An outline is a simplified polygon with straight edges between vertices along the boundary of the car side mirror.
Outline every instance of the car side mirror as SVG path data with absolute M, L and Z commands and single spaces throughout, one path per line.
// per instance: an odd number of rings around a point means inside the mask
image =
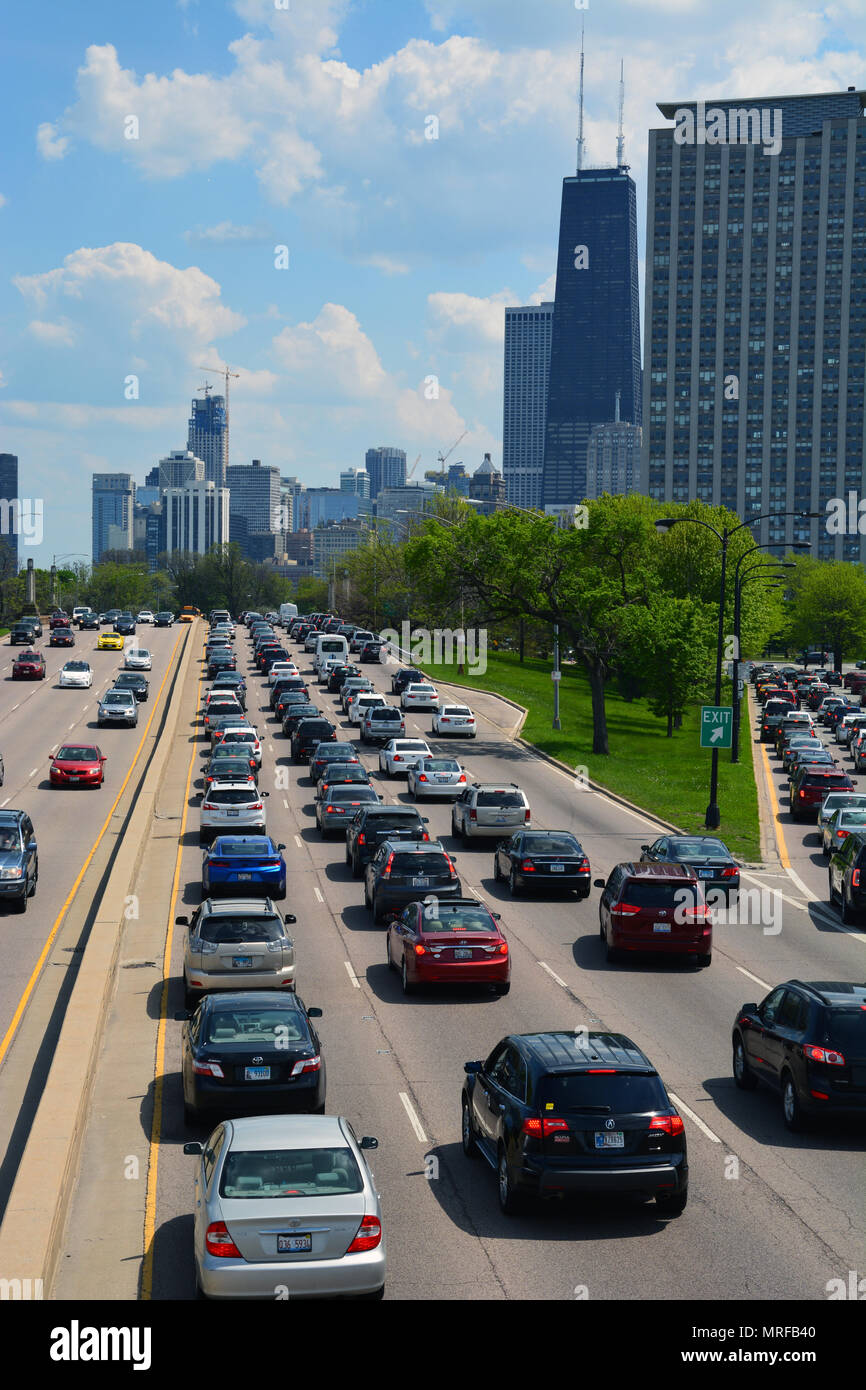
M 593 880 L 593 886 L 604 889 L 606 886 L 606 881 L 601 878 L 597 878 Z
M 296 916 L 292 914 L 284 914 L 284 921 L 288 924 L 296 924 L 297 920 Z
M 176 917 L 175 922 L 178 925 L 183 925 L 187 926 L 190 925 L 190 918 L 186 915 L 181 915 Z
M 183 1149 L 184 1155 L 201 1156 L 203 1152 L 203 1145 L 197 1141 L 184 1143 Z
M 378 1138 L 371 1136 L 363 1136 L 359 1142 L 359 1148 L 363 1150 L 378 1149 Z
M 319 1018 L 323 1016 L 323 1010 L 318 1007 L 310 1007 L 306 1010 L 308 1017 L 312 1017 Z
M 425 817 L 422 817 L 422 823 L 425 824 L 429 824 L 429 818 Z
M 276 847 L 278 851 L 284 850 L 286 847 L 285 843 L 279 842 Z
M 478 1075 L 483 1069 L 483 1062 L 479 1060 L 466 1062 L 464 1065 L 464 1072 L 468 1075 Z
M 740 1013 L 756 1013 L 758 1009 L 757 1004 L 753 1002 L 747 1002 L 741 1008 Z
M 494 912 L 495 913 L 492 913 L 493 918 L 497 921 L 501 920 L 501 914 L 499 913 Z
M 649 846 L 645 844 L 644 844 L 640 846 L 642 853 L 645 853 L 649 852 Z

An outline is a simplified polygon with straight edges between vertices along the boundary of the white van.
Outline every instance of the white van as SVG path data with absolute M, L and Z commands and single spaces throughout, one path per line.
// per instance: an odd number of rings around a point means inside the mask
M 279 610 L 279 623 L 284 629 L 287 628 L 292 619 L 298 616 L 298 608 L 296 604 L 288 603 L 281 603 Z
M 313 662 L 314 669 L 318 671 L 320 663 L 332 657 L 336 657 L 348 662 L 348 642 L 345 636 L 341 636 L 333 634 L 320 634 L 317 638 Z

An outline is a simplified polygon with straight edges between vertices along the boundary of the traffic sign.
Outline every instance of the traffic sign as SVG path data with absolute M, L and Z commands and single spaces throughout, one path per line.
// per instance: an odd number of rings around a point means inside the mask
M 554 681 L 561 681 L 561 672 L 557 670 L 553 670 L 551 674 L 551 679 Z
M 732 707 L 703 706 L 701 710 L 700 743 L 701 748 L 716 748 L 729 749 L 732 745 Z

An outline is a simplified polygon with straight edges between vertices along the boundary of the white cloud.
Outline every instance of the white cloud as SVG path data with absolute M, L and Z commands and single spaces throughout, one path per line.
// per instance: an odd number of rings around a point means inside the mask
M 506 289 L 487 297 L 477 297 L 462 293 L 437 292 L 428 295 L 428 305 L 436 326 L 445 329 L 453 328 L 459 330 L 466 338 L 485 341 L 492 344 L 498 344 L 504 341 L 504 306 L 519 303 L 518 299 L 511 290 Z
M 57 322 L 34 320 L 28 325 L 28 330 L 32 336 L 45 346 L 69 347 L 74 346 L 76 340 L 74 330 L 68 319 Z
M 58 135 L 56 126 L 49 122 L 43 122 L 38 126 L 36 135 L 37 149 L 43 158 L 50 161 L 55 161 L 63 159 L 68 151 L 69 143 L 68 137 Z
M 184 239 L 188 242 L 224 245 L 228 244 L 264 242 L 273 239 L 273 232 L 264 224 L 250 225 L 238 225 L 228 219 L 209 227 L 198 226 L 183 232 Z
M 383 274 L 390 276 L 407 274 L 410 270 L 410 266 L 389 256 L 378 254 L 374 254 L 361 258 L 360 264 L 381 270 Z
M 327 303 L 322 308 L 314 321 L 285 328 L 273 341 L 273 348 L 279 360 L 291 376 L 319 383 L 319 389 L 331 395 L 335 390 L 351 398 L 376 398 L 386 389 L 387 377 L 372 342 L 363 331 L 356 315 L 342 305 Z
M 555 269 L 530 296 L 527 303 L 535 305 L 545 302 L 552 302 L 555 296 L 556 274 Z

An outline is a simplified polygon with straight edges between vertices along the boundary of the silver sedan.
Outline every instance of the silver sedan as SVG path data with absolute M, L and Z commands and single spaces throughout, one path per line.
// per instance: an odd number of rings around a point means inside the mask
M 278 1115 L 227 1120 L 219 1124 L 205 1143 L 186 1143 L 183 1152 L 198 1157 L 194 1198 L 194 1259 L 197 1286 L 206 1297 L 217 1299 L 276 1299 L 346 1295 L 375 1299 L 383 1296 L 386 1270 L 386 1250 L 379 1197 L 363 1151 L 378 1147 L 375 1137 L 357 1138 L 345 1117 Z
M 456 759 L 448 757 L 428 757 L 419 759 L 416 765 L 409 769 L 407 783 L 409 793 L 415 800 L 428 797 L 456 798 L 466 789 L 467 777 L 465 771 Z

